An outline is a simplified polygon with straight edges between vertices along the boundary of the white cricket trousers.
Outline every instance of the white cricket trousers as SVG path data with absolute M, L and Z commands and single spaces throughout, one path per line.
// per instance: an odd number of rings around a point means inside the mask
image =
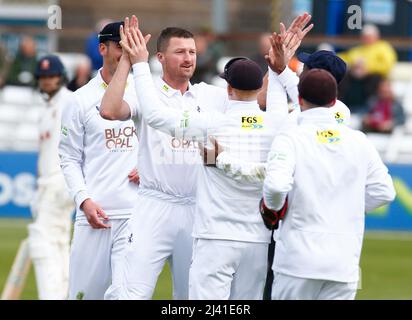
M 67 299 L 68 295 L 69 259 L 72 216 L 74 208 L 74 204 L 67 191 L 63 175 L 59 174 L 47 179 L 39 180 L 37 192 L 31 207 L 34 222 L 28 225 L 28 239 L 30 255 L 33 262 L 37 286 L 38 296 L 39 300 L 60 300 Z
M 193 259 L 190 270 L 189 287 L 189 299 L 194 300 L 262 300 L 267 271 L 267 257 L 268 243 L 256 243 L 225 240 L 195 239 L 193 247 Z
M 188 281 L 193 241 L 192 236 L 193 218 L 195 207 L 193 199 L 178 199 L 154 190 L 140 189 L 137 201 L 139 205 L 130 220 L 130 231 L 133 241 L 127 244 L 125 264 L 124 285 L 121 298 L 127 300 L 147 300 L 152 298 L 158 277 L 167 259 L 171 269 L 173 284 L 173 299 L 184 300 L 188 298 Z
M 323 280 L 300 278 L 274 272 L 274 280 L 272 288 L 272 300 L 354 300 L 357 292 L 357 282 L 352 282 L 348 283 Z
M 69 299 L 100 300 L 104 299 L 106 290 L 111 287 L 108 298 L 117 297 L 118 291 L 121 287 L 122 271 L 123 262 L 124 262 L 125 245 L 127 241 L 128 229 L 127 230 L 128 219 L 109 219 L 108 223 L 112 227 L 107 229 L 93 229 L 86 220 L 76 220 L 74 227 L 74 231 L 70 258 Z

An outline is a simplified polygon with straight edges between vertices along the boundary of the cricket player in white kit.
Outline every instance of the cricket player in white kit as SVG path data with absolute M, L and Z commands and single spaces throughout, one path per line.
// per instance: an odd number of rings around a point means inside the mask
M 298 127 L 281 133 L 275 138 L 269 155 L 267 173 L 264 185 L 264 201 L 267 208 L 279 211 L 288 196 L 289 207 L 277 233 L 276 250 L 273 267 L 275 274 L 271 299 L 355 299 L 359 272 L 359 263 L 363 238 L 365 213 L 388 203 L 394 199 L 395 192 L 391 178 L 386 167 L 382 162 L 376 150 L 363 133 L 338 124 L 328 109 L 336 101 L 337 85 L 335 80 L 326 70 L 312 69 L 303 74 L 299 84 L 299 99 L 302 111 L 298 119 Z
M 136 129 L 132 121 L 109 121 L 102 118 L 99 111 L 102 98 L 122 57 L 122 49 L 118 43 L 120 22 L 114 22 L 105 26 L 99 34 L 99 50 L 103 58 L 103 66 L 92 80 L 74 93 L 72 103 L 64 110 L 62 118 L 61 139 L 59 147 L 62 168 L 71 194 L 76 203 L 76 216 L 70 261 L 70 276 L 69 299 L 104 299 L 107 288 L 112 288 L 106 294 L 106 298 L 116 297 L 121 283 L 123 257 L 125 245 L 129 241 L 127 227 L 128 220 L 137 204 L 137 190 L 136 175 L 138 144 Z M 121 99 L 127 104 L 134 107 L 137 103 L 133 87 L 133 79 L 129 79 L 130 83 L 121 93 Z
M 189 280 L 189 299 L 261 299 L 266 276 L 267 248 L 270 238 L 270 231 L 266 229 L 259 215 L 258 205 L 262 192 L 262 184 L 246 183 L 239 183 L 226 176 L 221 171 L 211 167 L 202 167 L 198 174 L 198 185 L 196 197 L 196 211 L 193 234 L 195 241 Z M 256 63 L 244 57 L 235 58 L 229 61 L 225 67 L 225 71 L 221 76 L 228 81 L 228 93 L 230 102 L 225 113 L 192 111 L 188 109 L 176 110 L 165 106 L 157 96 L 147 61 L 148 57 L 145 41 L 139 30 L 132 29 L 128 34 L 128 41 L 120 42 L 129 54 L 132 63 L 137 95 L 144 120 L 152 127 L 159 129 L 174 136 L 189 137 L 203 141 L 209 133 L 219 138 L 222 144 L 232 152 L 253 161 L 265 161 L 276 130 L 284 120 L 288 113 L 286 94 L 283 104 L 279 106 L 277 112 L 265 113 L 260 110 L 256 98 L 262 84 L 262 72 Z
M 198 171 L 201 167 L 197 144 L 195 140 L 174 137 L 149 127 L 143 119 L 138 106 L 121 103 L 118 92 L 124 88 L 131 64 L 121 61 L 102 103 L 101 114 L 104 118 L 123 120 L 133 118 L 136 124 L 139 141 L 139 165 L 140 183 L 136 209 L 129 222 L 131 239 L 126 254 L 124 288 L 122 299 L 151 299 L 158 277 L 166 261 L 170 264 L 173 280 L 173 299 L 188 299 L 188 282 L 193 240 L 191 236 L 195 209 L 195 199 Z M 210 110 L 223 110 L 227 102 L 226 91 L 203 83 L 191 85 L 189 80 L 193 74 L 196 64 L 196 51 L 193 35 L 188 31 L 178 28 L 165 28 L 158 39 L 157 56 L 162 65 L 163 71 L 162 77 L 156 79 L 157 94 L 161 101 L 170 108 L 180 110 L 188 109 L 194 112 L 202 112 L 204 107 Z M 125 29 L 129 29 L 129 19 L 125 18 Z M 136 17 L 132 16 L 131 25 L 136 24 Z
M 39 122 L 40 142 L 38 165 L 37 194 L 33 202 L 32 211 L 34 222 L 28 225 L 30 255 L 33 262 L 39 299 L 44 300 L 59 300 L 66 299 L 68 295 L 69 255 L 72 218 L 74 204 L 67 191 L 67 187 L 60 166 L 60 160 L 58 154 L 58 146 L 60 137 L 61 117 L 62 111 L 70 99 L 72 93 L 64 87 L 65 77 L 65 72 L 63 64 L 57 56 L 47 55 L 39 60 L 35 73 L 40 91 L 45 98 L 45 106 Z

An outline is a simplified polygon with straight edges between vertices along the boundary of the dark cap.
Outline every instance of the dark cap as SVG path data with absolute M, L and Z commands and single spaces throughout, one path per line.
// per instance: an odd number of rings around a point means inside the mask
M 107 41 L 111 41 L 118 42 L 121 40 L 120 35 L 120 26 L 125 24 L 121 21 L 117 22 L 113 22 L 108 24 L 102 29 L 98 35 L 99 40 L 99 44 L 100 43 Z
M 325 50 L 321 50 L 312 54 L 304 53 L 299 53 L 297 56 L 299 61 L 303 62 L 309 69 L 315 69 L 313 68 L 323 69 L 330 72 L 335 78 L 338 84 L 342 80 L 345 75 L 347 67 L 345 62 L 333 52 Z
M 44 76 L 64 75 L 65 69 L 59 57 L 55 55 L 47 55 L 43 57 L 37 62 L 35 73 L 36 78 L 38 78 Z
M 241 90 L 256 90 L 261 88 L 263 83 L 263 74 L 259 65 L 255 62 L 245 57 L 237 57 L 232 59 L 225 65 L 224 72 L 219 75 L 219 76 L 227 81 L 230 86 L 236 89 Z
M 298 87 L 299 95 L 301 98 L 314 105 L 319 106 L 326 106 L 330 104 L 337 96 L 337 83 L 334 77 L 328 71 L 321 69 L 313 69 L 303 72 L 301 76 Z

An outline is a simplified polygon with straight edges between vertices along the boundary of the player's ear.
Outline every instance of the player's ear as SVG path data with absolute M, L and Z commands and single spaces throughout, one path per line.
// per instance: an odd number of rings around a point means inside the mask
M 107 53 L 107 45 L 104 43 L 99 43 L 99 52 L 101 56 L 105 56 Z
M 337 99 L 336 98 L 330 103 L 330 107 L 333 107 L 336 103 Z
M 228 83 L 227 86 L 227 92 L 229 97 L 231 97 L 233 94 L 233 89 Z
M 164 62 L 164 56 L 162 52 L 157 52 L 156 55 L 159 62 L 162 63 Z
M 299 95 L 298 97 L 298 101 L 301 108 L 303 107 L 304 103 L 304 102 L 303 98 Z

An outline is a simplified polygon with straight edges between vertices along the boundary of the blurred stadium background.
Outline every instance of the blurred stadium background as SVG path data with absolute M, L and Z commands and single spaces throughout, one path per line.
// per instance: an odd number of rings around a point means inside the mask
M 2 289 L 19 244 L 27 235 L 26 227 L 31 217 L 29 208 L 35 189 L 37 150 L 38 141 L 37 120 L 40 116 L 42 97 L 33 89 L 33 78 L 30 74 L 30 64 L 45 53 L 52 52 L 59 54 L 65 64 L 69 82 L 77 75 L 80 81 L 96 71 L 99 62 L 93 54 L 93 47 L 96 42 L 96 31 L 105 19 L 120 20 L 125 16 L 137 15 L 144 31 L 156 37 L 165 26 L 180 26 L 195 32 L 199 54 L 196 81 L 204 80 L 222 86 L 216 76 L 230 57 L 238 55 L 248 56 L 262 62 L 260 50 L 262 33 L 278 30 L 279 21 L 289 24 L 295 16 L 306 11 L 312 14 L 315 27 L 309 34 L 298 51 L 313 52 L 321 48 L 342 52 L 362 43 L 361 30 L 349 30 L 347 22 L 351 16 L 347 9 L 352 5 L 358 5 L 362 10 L 362 24 L 373 24 L 378 27 L 384 40 L 390 43 L 397 53 L 397 60 L 384 77 L 389 79 L 393 96 L 402 107 L 404 118 L 386 133 L 368 132 L 368 136 L 374 143 L 393 176 L 398 196 L 393 204 L 366 215 L 367 230 L 361 263 L 362 269 L 362 288 L 358 294 L 358 299 L 412 299 L 412 55 L 412 2 L 407 0 L 293 0 L 140 0 L 132 3 L 128 0 L 107 1 L 65 0 L 58 1 L 40 0 L 0 0 L 0 289 Z M 155 299 L 171 299 L 171 287 L 169 270 L 165 268 L 155 294 Z M 32 270 L 29 275 L 22 299 L 37 299 L 37 294 Z M 27 56 L 27 70 L 21 70 L 12 81 L 11 74 L 23 51 Z M 61 29 L 50 29 L 50 17 L 56 13 L 54 5 L 62 10 Z M 161 72 L 153 57 L 151 63 L 153 72 Z M 359 126 L 359 115 L 353 115 L 353 126 Z M 151 53 L 155 52 L 153 39 L 150 46 Z

